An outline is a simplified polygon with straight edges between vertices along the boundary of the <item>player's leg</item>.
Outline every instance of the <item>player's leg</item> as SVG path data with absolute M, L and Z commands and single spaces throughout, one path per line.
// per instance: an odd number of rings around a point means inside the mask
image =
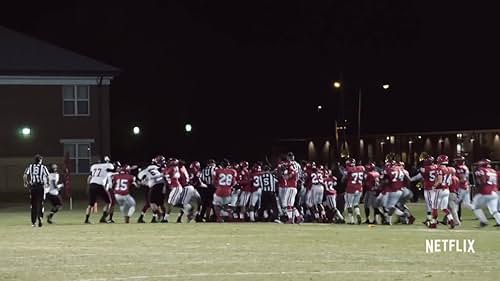
M 348 215 L 347 218 L 347 223 L 350 224 L 354 224 L 353 208 L 354 206 L 354 193 L 345 193 L 345 202 L 346 202 L 345 206 L 347 210 Z
M 432 219 L 432 211 L 431 192 L 433 191 L 429 190 L 424 190 L 424 197 L 426 205 L 427 216 L 426 217 L 426 221 L 424 221 L 424 224 L 429 223 Z
M 365 221 L 366 224 L 369 224 L 370 222 L 370 209 L 371 201 L 370 203 L 371 197 L 370 199 L 372 191 L 366 191 L 364 195 L 363 201 L 364 203 Z
M 404 213 L 400 210 L 395 207 L 399 200 L 402 195 L 402 191 L 398 190 L 400 191 L 389 192 L 388 195 L 387 205 L 386 207 L 388 210 L 388 215 L 386 218 L 387 223 L 390 225 L 392 224 L 392 218 L 393 214 L 395 214 L 399 216 L 404 216 Z
M 217 222 L 224 222 L 221 215 L 223 199 L 219 196 L 216 194 L 214 194 L 213 199 L 213 205 Z
M 85 216 L 86 214 L 85 222 L 86 224 L 90 224 L 90 223 L 89 219 L 92 208 L 96 202 L 97 200 L 97 187 L 95 184 L 91 183 L 89 186 L 88 195 L 88 207 L 87 205 Z
M 431 204 L 432 204 L 432 218 L 430 224 L 430 228 L 436 228 L 437 224 L 438 212 L 437 213 L 438 207 L 438 201 L 440 190 L 438 189 L 434 190 L 429 190 L 429 192 L 430 196 L 429 196 Z
M 326 214 L 325 209 L 323 205 L 324 189 L 323 185 L 318 185 L 314 187 L 313 194 L 313 200 L 319 215 L 319 219 L 323 220 L 326 219 Z
M 97 194 L 105 203 L 103 208 L 103 212 L 101 218 L 99 222 L 102 223 L 107 223 L 106 217 L 107 219 L 109 208 L 110 210 L 111 202 L 112 201 L 109 192 L 105 190 L 106 189 L 102 186 L 101 185 L 98 189 L 98 193 Z
M 487 219 L 482 209 L 483 206 L 486 205 L 487 200 L 486 199 L 484 195 L 477 193 L 474 197 L 472 203 L 473 208 L 473 212 L 476 217 L 480 222 L 480 227 L 486 226 L 488 224 Z
M 455 226 L 459 226 L 461 223 L 458 216 L 458 211 L 459 201 L 458 194 L 454 192 L 451 192 L 449 196 L 449 200 L 448 205 L 449 203 L 449 209 L 454 221 L 455 225 Z
M 450 228 L 454 228 L 455 224 L 454 219 L 453 221 L 453 216 L 450 211 L 448 207 L 449 205 L 449 197 L 450 193 L 448 189 L 444 189 L 443 191 L 442 189 L 439 195 L 440 196 L 439 201 L 439 209 L 443 211 L 445 214 L 447 220 L 447 224 L 448 224 Z
M 255 222 L 256 221 L 255 214 L 257 211 L 257 204 L 259 201 L 262 202 L 262 188 L 261 190 L 260 188 L 255 191 L 251 193 L 249 205 L 249 217 L 251 222 Z
M 251 193 L 246 191 L 241 191 L 236 205 L 239 209 L 239 220 L 244 221 L 247 215 L 247 208 Z
M 352 202 L 353 208 L 352 206 L 354 215 L 356 217 L 356 221 L 358 225 L 362 223 L 362 220 L 359 205 L 360 199 L 361 201 L 362 192 L 356 192 L 354 193 L 353 204 Z
M 498 211 L 498 195 L 495 193 L 491 194 L 493 195 L 487 195 L 487 200 L 486 204 L 490 213 L 494 218 L 496 222 L 495 227 L 500 227 L 500 214 Z

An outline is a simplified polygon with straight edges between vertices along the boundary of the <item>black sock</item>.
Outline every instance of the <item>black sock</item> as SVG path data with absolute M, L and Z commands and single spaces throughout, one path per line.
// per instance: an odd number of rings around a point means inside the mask
M 109 219 L 112 220 L 114 212 L 113 214 L 113 212 L 109 214 Z
M 89 216 L 91 215 L 87 214 L 86 217 L 85 221 L 89 221 Z
M 365 208 L 365 215 L 367 222 L 369 219 L 370 213 L 370 209 L 369 208 Z

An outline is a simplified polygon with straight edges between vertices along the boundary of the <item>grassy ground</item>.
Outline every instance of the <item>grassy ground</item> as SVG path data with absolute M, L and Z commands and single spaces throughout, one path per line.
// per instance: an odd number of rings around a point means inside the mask
M 411 206 L 418 214 L 417 224 L 410 226 L 401 225 L 369 227 L 365 225 L 357 226 L 309 224 L 297 225 L 255 224 L 145 224 L 83 225 L 83 208 L 72 211 L 64 210 L 55 217 L 57 224 L 36 228 L 30 227 L 28 209 L 13 207 L 0 209 L 0 280 L 218 280 L 443 280 L 500 280 L 500 230 L 490 227 L 478 230 L 474 227 L 477 223 L 469 211 L 465 211 L 465 224 L 459 229 L 451 231 L 443 227 L 436 230 L 427 230 L 420 222 L 423 217 L 423 204 Z M 425 254 L 425 239 L 475 239 L 475 254 L 452 253 Z M 93 220 L 97 222 L 98 216 L 94 215 Z M 114 220 L 122 221 L 119 216 Z

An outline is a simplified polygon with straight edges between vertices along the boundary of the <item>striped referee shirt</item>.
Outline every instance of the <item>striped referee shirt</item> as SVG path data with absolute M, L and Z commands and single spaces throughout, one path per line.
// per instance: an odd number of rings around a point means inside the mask
M 200 178 L 204 184 L 205 183 L 207 185 L 213 185 L 213 178 L 215 171 L 216 166 L 206 166 L 206 167 L 202 169 Z
M 270 172 L 263 172 L 259 177 L 259 185 L 262 187 L 262 191 L 265 192 L 276 192 L 276 184 L 278 180 L 274 174 Z
M 48 185 L 49 183 L 49 174 L 48 170 L 46 166 L 42 164 L 30 164 L 26 169 L 24 173 L 24 174 L 28 176 L 28 183 L 31 185 L 40 184 L 44 184 Z

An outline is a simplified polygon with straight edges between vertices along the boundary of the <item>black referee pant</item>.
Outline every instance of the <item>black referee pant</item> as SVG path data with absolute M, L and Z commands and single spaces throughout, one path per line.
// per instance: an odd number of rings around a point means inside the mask
M 43 207 L 44 193 L 44 189 L 43 184 L 34 184 L 30 185 L 30 193 L 31 215 L 31 220 L 32 224 L 35 224 L 37 220 L 41 221 L 43 216 Z

